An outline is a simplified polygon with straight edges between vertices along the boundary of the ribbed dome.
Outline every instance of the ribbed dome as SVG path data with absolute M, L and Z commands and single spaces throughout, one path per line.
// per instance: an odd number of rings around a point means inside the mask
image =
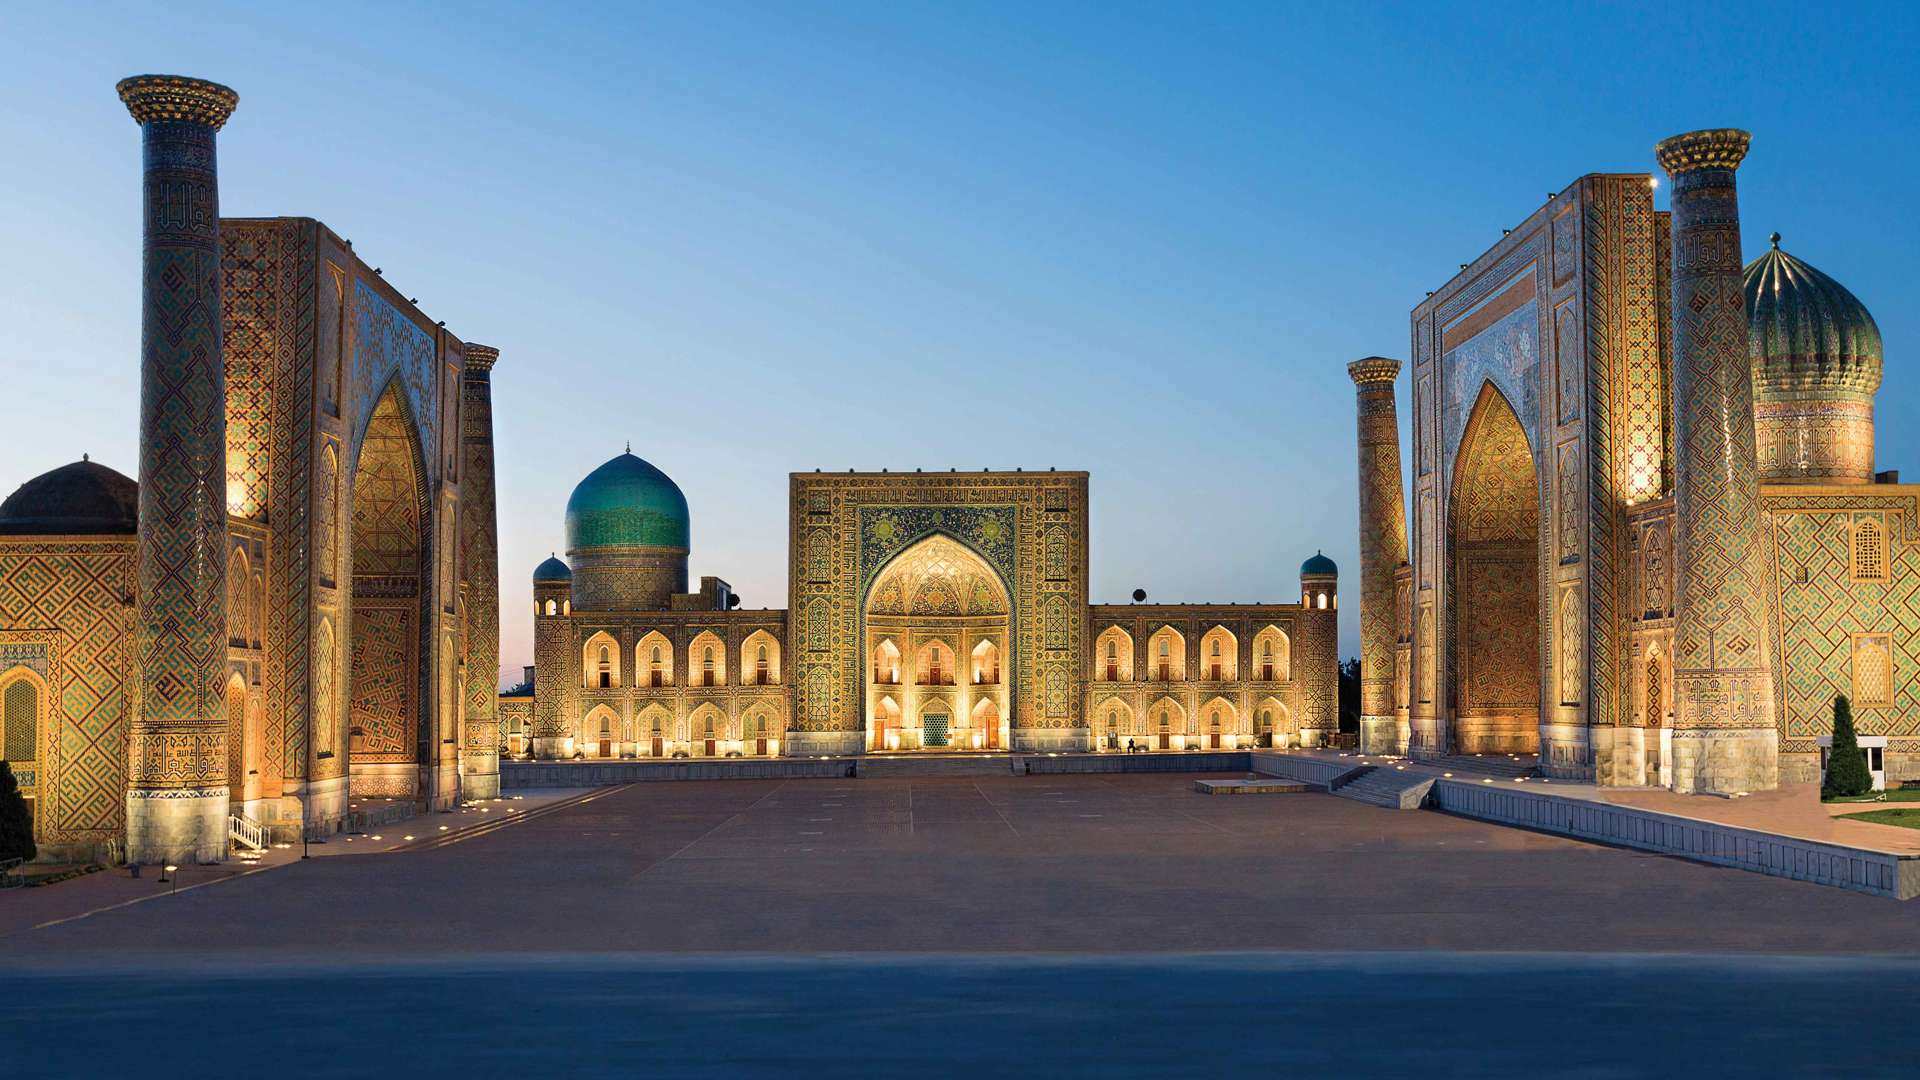
M 636 546 L 686 549 L 689 545 L 689 511 L 684 495 L 669 477 L 654 466 L 628 452 L 614 458 L 589 474 L 574 490 L 565 508 L 568 551 L 609 546 Z
M 23 484 L 0 505 L 0 535 L 97 535 L 134 534 L 137 530 L 138 486 L 133 479 L 99 464 L 84 459 L 37 476 Z
M 1301 565 L 1301 576 L 1315 576 L 1320 575 L 1337 576 L 1337 565 L 1322 553 L 1317 552 L 1315 556 L 1311 557 Z
M 571 581 L 572 572 L 566 563 L 553 555 L 537 566 L 533 574 L 533 583 L 537 585 L 542 584 L 563 584 Z
M 1879 387 L 1882 376 L 1882 339 L 1876 323 L 1862 303 L 1836 280 L 1780 249 L 1778 232 L 1772 235 L 1773 248 L 1745 268 L 1745 295 L 1749 326 L 1749 351 L 1754 373 L 1756 399 L 1763 402 L 1788 394 L 1803 397 L 1809 392 L 1833 391 L 1853 395 L 1870 395 Z

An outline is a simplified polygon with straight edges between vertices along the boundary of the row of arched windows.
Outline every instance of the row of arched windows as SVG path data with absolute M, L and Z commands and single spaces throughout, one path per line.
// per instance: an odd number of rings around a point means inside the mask
M 1237 681 L 1241 679 L 1238 638 L 1226 627 L 1216 626 L 1201 636 L 1198 678 L 1207 681 Z M 1109 682 L 1136 681 L 1133 637 L 1120 627 L 1110 627 L 1100 633 L 1095 642 L 1095 680 Z M 1170 625 L 1155 631 L 1148 641 L 1146 681 L 1186 681 L 1188 662 L 1185 637 Z M 1258 631 L 1253 641 L 1251 678 L 1260 681 L 1286 681 L 1290 679 L 1290 638 L 1277 627 L 1270 626 Z
M 649 631 L 633 649 L 633 677 L 639 687 L 658 688 L 676 685 L 682 676 L 691 687 L 719 687 L 729 685 L 728 650 L 719 635 L 707 630 L 695 636 L 687 647 L 687 669 L 682 675 L 676 676 L 674 644 L 659 631 Z M 744 685 L 777 685 L 781 683 L 780 648 L 778 640 L 766 630 L 755 630 L 741 642 L 738 653 L 738 677 Z M 622 650 L 613 635 L 599 631 L 583 644 L 583 682 L 588 689 L 610 689 L 623 687 Z
M 997 685 L 1001 679 L 1001 660 L 998 645 L 992 640 L 983 638 L 973 647 L 964 665 L 953 646 L 941 640 L 928 641 L 920 646 L 911 669 L 903 674 L 917 685 L 954 686 L 963 676 L 971 685 Z M 871 674 L 872 682 L 882 685 L 900 685 L 903 681 L 902 653 L 892 638 L 885 638 L 873 649 Z

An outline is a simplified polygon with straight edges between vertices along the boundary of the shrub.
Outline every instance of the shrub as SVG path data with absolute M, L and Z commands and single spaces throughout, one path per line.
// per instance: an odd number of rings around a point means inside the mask
M 1822 798 L 1846 797 L 1867 794 L 1872 788 L 1872 779 L 1863 753 L 1859 747 L 1851 715 L 1850 703 L 1845 694 L 1835 697 L 1833 735 L 1826 773 L 1822 787 Z
M 19 858 L 31 861 L 37 856 L 37 849 L 33 839 L 31 821 L 28 808 L 9 765 L 0 760 L 0 860 Z

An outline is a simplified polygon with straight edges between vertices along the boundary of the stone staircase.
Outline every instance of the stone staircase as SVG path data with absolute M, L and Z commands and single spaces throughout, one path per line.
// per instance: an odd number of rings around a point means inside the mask
M 1456 773 L 1465 773 L 1504 779 L 1529 778 L 1541 775 L 1535 758 L 1527 757 L 1514 758 L 1506 754 L 1455 754 L 1419 760 L 1421 765 Z
M 1337 796 L 1389 809 L 1404 810 L 1418 810 L 1425 804 L 1436 778 L 1429 773 L 1404 771 L 1389 767 L 1361 766 L 1337 778 L 1329 784 L 1329 790 Z
M 856 775 L 861 778 L 920 778 L 1006 776 L 1020 768 L 1021 762 L 1017 756 L 1003 753 L 868 755 L 857 758 Z

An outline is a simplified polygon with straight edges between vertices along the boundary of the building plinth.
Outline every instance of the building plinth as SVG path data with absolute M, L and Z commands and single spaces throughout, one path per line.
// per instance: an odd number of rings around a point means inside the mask
M 223 860 L 227 852 L 228 783 L 224 689 L 226 658 L 226 427 L 216 135 L 237 104 L 237 94 L 224 86 L 192 78 L 146 74 L 121 81 L 116 91 L 142 129 L 144 180 L 137 638 L 138 703 L 130 733 L 127 811 L 129 862 L 152 863 Z
M 1677 604 L 1674 637 L 1673 789 L 1685 793 L 1728 793 L 1775 788 L 1777 782 L 1777 736 L 1768 648 L 1772 636 L 1768 601 L 1762 590 L 1769 581 L 1761 533 L 1761 507 L 1735 172 L 1747 152 L 1750 136 L 1744 131 L 1718 128 L 1679 135 L 1657 144 L 1656 155 L 1671 178 L 1673 354 Z

